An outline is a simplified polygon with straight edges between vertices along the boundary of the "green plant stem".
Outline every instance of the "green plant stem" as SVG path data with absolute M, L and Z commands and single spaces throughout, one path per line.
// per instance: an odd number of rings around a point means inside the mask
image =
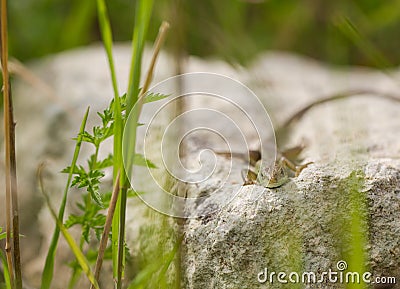
M 73 273 L 69 281 L 68 288 L 69 289 L 73 289 L 78 281 L 80 277 L 81 273 L 80 269 L 74 269 Z
M 94 275 L 96 280 L 98 281 L 103 261 L 104 255 L 106 249 L 108 238 L 111 228 L 112 221 L 114 214 L 117 201 L 120 189 L 119 187 L 120 179 L 120 172 L 118 172 L 117 176 L 113 190 L 111 200 L 110 202 L 102 237 L 100 242 L 99 251 L 96 262 Z M 92 285 L 91 283 L 90 289 L 94 289 L 93 283 Z
M 85 273 L 89 281 L 93 284 L 96 289 L 100 289 L 98 284 L 91 269 L 88 261 L 82 251 L 77 244 L 62 222 L 58 219 L 57 215 L 51 205 L 49 195 L 45 192 L 42 176 L 42 171 L 45 164 L 41 164 L 39 167 L 37 172 L 39 183 L 40 188 L 52 217 L 55 221 L 60 230 L 69 246 L 71 250 L 75 256 L 80 266 Z
M 148 28 L 153 6 L 153 0 L 139 0 L 136 7 L 135 24 L 133 32 L 132 46 L 133 50 L 128 89 L 127 94 L 127 102 L 126 115 L 128 116 L 131 110 L 138 100 L 139 92 L 139 85 L 141 73 L 141 64 L 143 51 Z M 122 172 L 120 183 L 121 192 L 113 222 L 113 234 L 112 239 L 114 246 L 118 243 L 118 253 L 116 263 L 114 258 L 116 254 L 113 254 L 113 263 L 117 265 L 114 269 L 114 277 L 117 272 L 117 289 L 121 289 L 122 285 L 122 279 L 125 256 L 124 257 L 125 239 L 125 227 L 127 188 L 128 180 L 126 176 L 130 176 L 130 172 L 125 172 L 122 159 L 123 152 L 122 151 L 122 130 L 123 128 L 121 120 L 121 126 L 118 126 L 120 130 L 114 136 L 114 149 L 118 154 L 118 158 L 115 162 L 114 168 L 119 167 L 123 173 Z M 136 131 L 136 124 L 133 130 Z M 134 150 L 135 143 L 132 144 Z M 117 232 L 116 228 L 119 228 Z
M 129 123 L 133 124 L 133 127 L 127 130 L 129 134 L 128 138 L 129 140 L 129 147 L 128 151 L 125 155 L 128 160 L 126 164 L 126 174 L 129 178 L 131 175 L 131 168 L 133 164 L 133 156 L 135 156 L 136 136 L 137 123 L 139 118 L 144 101 L 145 95 L 151 83 L 156 62 L 162 45 L 164 41 L 170 24 L 164 21 L 161 26 L 156 40 L 154 46 L 153 54 L 143 87 L 138 98 L 137 102 L 132 111 L 134 118 L 135 119 Z M 126 194 L 127 188 L 124 188 L 127 180 L 125 175 L 123 179 L 121 194 L 120 221 L 119 243 L 118 266 L 117 289 L 120 289 L 122 285 L 123 261 L 123 256 L 125 240 L 125 228 L 126 206 L 126 201 L 127 197 Z
M 132 44 L 132 55 L 128 88 L 127 93 L 127 116 L 133 107 L 136 103 L 139 97 L 139 86 L 141 74 L 142 55 L 143 53 L 145 42 L 151 15 L 153 7 L 153 0 L 139 0 L 136 7 L 135 24 L 133 31 Z
M 89 107 L 88 107 L 83 118 L 77 139 L 71 164 L 66 185 L 64 189 L 63 195 L 58 215 L 58 219 L 63 222 L 64 215 L 67 199 L 68 192 L 71 184 L 73 172 L 75 166 L 79 155 L 82 142 L 82 134 L 84 133 L 86 125 L 89 112 Z M 54 260 L 60 234 L 60 227 L 56 226 L 52 237 L 48 252 L 46 258 L 44 269 L 42 274 L 42 278 L 41 289 L 49 289 L 52 281 L 54 268 Z
M 121 113 L 121 105 L 118 90 L 117 80 L 112 52 L 112 43 L 113 43 L 110 23 L 106 6 L 104 0 L 97 0 L 97 7 L 100 29 L 104 45 L 106 52 L 110 70 L 114 95 L 114 147 L 113 151 L 114 155 L 114 165 L 113 169 L 114 185 L 118 171 L 123 172 L 122 157 L 122 137 L 123 123 Z M 116 205 L 115 216 L 112 222 L 112 248 L 113 274 L 115 279 L 117 276 L 118 244 L 120 212 L 120 200 L 118 200 Z M 124 173 L 120 174 L 124 176 Z
M 127 170 L 126 174 L 129 178 L 131 175 L 131 170 L 135 154 L 136 138 L 136 133 L 137 125 L 145 99 L 145 96 L 149 88 L 151 83 L 156 62 L 161 48 L 164 41 L 169 28 L 169 23 L 165 21 L 161 24 L 157 38 L 154 45 L 152 58 L 147 73 L 144 84 L 142 88 L 136 104 L 133 108 L 132 114 L 133 118 L 128 124 L 132 126 L 125 130 L 128 135 L 126 136 L 129 142 L 128 150 L 124 154 L 127 160 L 126 166 Z
M 68 287 L 69 289 L 73 289 L 74 288 L 76 284 L 79 280 L 81 273 L 81 268 L 76 268 L 78 267 L 74 266 L 73 269 L 69 282 Z M 79 241 L 79 247 L 81 251 L 83 251 L 83 247 L 85 240 L 83 236 L 84 235 L 82 235 Z
M 126 209 L 127 189 L 122 187 L 121 191 L 120 204 L 120 215 L 119 224 L 118 247 L 118 258 L 117 269 L 118 267 L 117 274 L 117 289 L 121 289 L 122 287 L 122 279 L 124 267 L 124 263 L 125 235 L 125 229 Z M 125 177 L 121 178 L 125 180 Z M 127 181 L 121 181 L 124 183 Z
M 148 267 L 142 270 L 129 285 L 127 289 L 146 288 L 145 285 L 146 280 L 152 279 L 158 271 L 160 271 L 157 282 L 159 284 L 161 280 L 165 275 L 168 269 L 176 255 L 181 245 L 183 239 L 183 235 L 178 237 L 175 244 L 172 250 L 168 253 L 164 255 L 160 258 L 164 262 L 155 262 L 151 263 Z
M 11 289 L 11 282 L 10 273 L 7 262 L 6 257 L 4 256 L 2 251 L 0 251 L 0 256 L 1 262 L 3 266 L 3 272 L 5 284 L 5 289 Z

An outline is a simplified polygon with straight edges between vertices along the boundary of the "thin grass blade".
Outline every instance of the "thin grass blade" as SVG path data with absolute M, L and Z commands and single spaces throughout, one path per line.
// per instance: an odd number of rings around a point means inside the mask
M 4 252 L 0 251 L 0 257 L 3 269 L 3 274 L 5 282 L 5 289 L 11 289 L 11 282 L 10 275 L 8 267 L 6 258 L 3 253 Z
M 139 92 L 139 84 L 140 80 L 143 49 L 151 16 L 153 5 L 153 0 L 139 0 L 136 7 L 135 24 L 133 31 L 132 49 L 133 48 L 131 64 L 127 98 L 127 103 L 126 114 L 128 115 L 138 98 Z M 127 196 L 125 187 L 127 182 L 125 171 L 120 170 L 124 172 L 121 176 L 121 192 L 115 215 L 113 222 L 113 234 L 112 238 L 113 244 L 118 244 L 118 256 L 113 255 L 114 275 L 117 274 L 117 288 L 121 288 L 122 282 L 123 269 L 125 262 L 124 250 L 125 238 L 125 222 L 126 200 Z M 123 169 L 122 158 L 122 125 L 121 127 L 120 135 L 115 135 L 114 138 L 119 137 L 118 149 L 119 157 L 121 157 L 120 168 Z M 118 226 L 119 230 L 114 230 Z
M 88 107 L 83 118 L 79 132 L 76 142 L 73 158 L 71 164 L 69 168 L 69 173 L 66 185 L 63 193 L 63 197 L 61 203 L 59 211 L 58 218 L 62 223 L 63 221 L 66 204 L 68 191 L 70 187 L 74 170 L 80 151 L 83 135 L 86 125 L 89 112 L 89 107 Z M 51 283 L 53 278 L 54 264 L 55 255 L 58 243 L 60 233 L 60 229 L 57 225 L 54 231 L 46 259 L 44 269 L 42 274 L 42 278 L 41 289 L 50 289 Z
M 112 37 L 111 28 L 106 6 L 104 0 L 97 0 L 97 6 L 100 29 L 109 64 L 109 65 L 114 93 L 114 103 L 115 101 L 114 110 L 115 119 L 114 128 L 114 147 L 113 151 L 114 155 L 114 165 L 113 169 L 114 179 L 114 184 L 116 179 L 118 170 L 119 171 L 123 172 L 122 167 L 123 167 L 122 160 L 122 135 L 123 125 L 121 113 L 121 105 L 118 91 L 117 80 L 112 52 L 112 45 L 113 41 Z M 113 272 L 113 277 L 117 279 L 118 246 L 118 242 L 120 213 L 120 200 L 119 198 L 116 205 L 115 214 L 112 223 L 112 250 Z M 121 174 L 123 177 L 124 173 Z M 122 183 L 122 178 L 121 179 L 121 185 Z
M 129 80 L 127 98 L 127 115 L 129 113 L 137 101 L 138 99 L 140 78 L 141 74 L 142 56 L 150 20 L 153 7 L 153 0 L 142 0 L 137 3 L 134 31 L 133 29 L 132 54 L 131 67 Z
M 98 284 L 90 267 L 89 263 L 85 256 L 75 241 L 66 228 L 57 216 L 56 213 L 52 207 L 50 201 L 49 195 L 45 192 L 42 179 L 41 172 L 43 168 L 43 165 L 38 168 L 38 177 L 40 185 L 41 190 L 44 197 L 49 210 L 59 229 L 63 235 L 71 250 L 75 256 L 82 270 L 86 275 L 88 279 L 93 285 L 96 289 L 100 289 Z
M 390 63 L 382 53 L 362 34 L 350 20 L 349 18 L 343 17 L 336 24 L 339 30 L 347 37 L 367 56 L 376 66 L 384 71 L 386 67 L 390 66 Z
M 136 289 L 146 287 L 146 283 L 151 279 L 153 279 L 155 274 L 159 271 L 158 280 L 159 282 L 163 278 L 177 253 L 180 247 L 183 238 L 179 238 L 171 251 L 163 256 L 164 262 L 158 262 L 159 260 L 156 261 L 147 266 L 145 269 L 140 271 L 133 281 L 129 284 L 128 289 Z

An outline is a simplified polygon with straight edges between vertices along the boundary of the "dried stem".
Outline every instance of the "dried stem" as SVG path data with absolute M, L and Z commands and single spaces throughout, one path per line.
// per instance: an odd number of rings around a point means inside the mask
M 143 105 L 144 97 L 148 90 L 152 80 L 155 66 L 159 53 L 164 41 L 169 28 L 169 23 L 165 21 L 164 20 L 160 27 L 158 35 L 154 45 L 152 58 L 149 67 L 145 80 L 143 87 L 139 95 L 138 103 L 139 103 L 138 115 L 140 115 L 142 106 Z
M 111 199 L 107 215 L 104 229 L 100 243 L 98 256 L 97 257 L 94 274 L 96 281 L 98 281 L 103 261 L 109 235 L 116 206 L 120 189 L 120 172 L 118 172 L 113 190 Z M 93 284 L 91 284 L 90 289 L 94 289 L 95 288 Z
M 19 236 L 18 202 L 16 180 L 16 168 L 15 145 L 15 124 L 13 118 L 13 113 L 12 100 L 10 90 L 9 74 L 8 69 L 8 45 L 7 22 L 7 0 L 1 0 L 1 59 L 3 78 L 4 113 L 5 137 L 5 152 L 6 174 L 6 245 L 5 247 L 11 280 L 12 288 L 22 289 L 21 265 L 20 260 Z M 11 250 L 11 235 L 13 239 L 13 250 Z M 13 261 L 11 257 L 11 253 L 13 253 Z M 14 272 L 15 274 L 15 285 L 14 282 Z M 11 227 L 11 218 L 12 220 L 12 230 Z

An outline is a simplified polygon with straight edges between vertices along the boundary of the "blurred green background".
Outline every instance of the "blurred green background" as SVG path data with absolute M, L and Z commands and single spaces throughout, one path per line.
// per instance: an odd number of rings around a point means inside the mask
M 270 49 L 287 50 L 310 56 L 334 64 L 363 65 L 382 68 L 399 65 L 400 60 L 400 0 L 375 1 L 371 0 L 284 0 L 156 0 L 149 40 L 153 41 L 162 18 L 170 21 L 172 27 L 168 40 L 167 48 L 177 53 L 224 58 L 232 63 L 246 64 L 262 51 Z M 23 61 L 44 56 L 48 54 L 100 41 L 95 0 L 20 0 L 9 1 L 10 43 L 10 54 Z M 127 41 L 131 39 L 134 14 L 135 1 L 131 0 L 107 0 L 115 41 Z

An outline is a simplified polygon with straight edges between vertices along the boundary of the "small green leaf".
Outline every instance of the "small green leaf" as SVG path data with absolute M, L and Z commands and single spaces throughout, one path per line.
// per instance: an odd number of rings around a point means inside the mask
M 0 232 L 0 240 L 5 239 L 7 235 L 7 233 L 5 232 L 1 233 Z M 26 236 L 22 234 L 18 235 L 21 237 L 25 237 Z M 11 232 L 11 239 L 13 235 Z M 1 232 L 1 229 L 0 231 Z
M 11 289 L 11 281 L 8 266 L 6 259 L 6 258 L 1 250 L 0 251 L 0 257 L 3 270 L 3 273 L 5 285 L 5 289 Z
M 101 161 L 97 163 L 96 168 L 96 169 L 100 169 L 99 170 L 107 168 L 112 166 L 113 164 L 113 155 L 111 154 L 109 154 L 108 157 Z
M 95 137 L 86 131 L 79 135 L 82 137 L 82 141 L 89 143 L 95 144 Z
M 150 93 L 146 94 L 144 101 L 146 103 L 148 103 L 164 99 L 170 96 L 171 95 L 167 95 L 159 93 Z
M 137 197 L 141 195 L 143 195 L 147 192 L 142 191 L 136 192 L 138 191 L 134 191 L 131 189 L 130 188 L 127 192 L 127 196 L 128 198 L 132 198 Z
M 103 202 L 100 194 L 98 190 L 92 190 L 94 191 L 90 191 L 90 194 L 92 198 L 96 203 L 96 204 L 102 208 L 104 208 Z
M 133 164 L 139 166 L 144 166 L 150 168 L 157 168 L 157 166 L 149 160 L 145 158 L 142 154 L 135 154 L 134 161 L 133 159 Z
M 71 186 L 75 186 L 79 188 L 83 188 L 86 187 L 87 192 L 91 194 L 90 195 L 95 202 L 101 207 L 103 207 L 101 196 L 99 191 L 100 181 L 101 178 L 104 177 L 104 172 L 96 169 L 91 170 L 88 172 L 84 171 L 86 170 L 81 166 L 79 166 L 77 175 L 74 178 L 71 184 Z M 90 166 L 90 161 L 89 164 Z
M 73 214 L 71 214 L 65 222 L 65 224 L 64 224 L 67 229 L 72 227 L 74 225 L 78 224 L 82 224 L 82 218 L 79 216 L 77 216 Z
M 71 167 L 69 166 L 65 168 L 60 172 L 63 173 L 67 173 L 69 174 L 71 170 Z M 78 174 L 80 170 L 78 170 L 80 169 L 76 166 L 75 165 L 72 171 L 72 174 Z

